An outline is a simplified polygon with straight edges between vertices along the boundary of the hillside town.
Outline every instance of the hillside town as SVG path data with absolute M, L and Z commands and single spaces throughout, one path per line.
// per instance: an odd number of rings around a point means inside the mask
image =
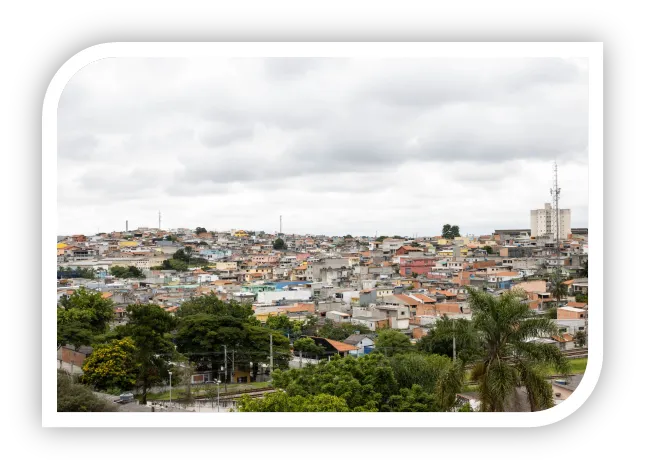
M 129 324 L 133 305 L 155 305 L 172 317 L 201 298 L 246 306 L 256 324 L 278 330 L 277 324 L 286 324 L 281 367 L 287 370 L 337 357 L 363 357 L 379 350 L 378 339 L 383 331 L 394 331 L 412 346 L 422 343 L 440 323 L 447 321 L 471 322 L 473 315 L 471 293 L 477 291 L 498 299 L 510 292 L 520 292 L 522 306 L 536 317 L 550 317 L 558 328 L 547 336 L 529 338 L 534 342 L 551 345 L 573 358 L 586 360 L 588 229 L 570 228 L 570 211 L 560 210 L 560 232 L 550 223 L 551 205 L 546 203 L 545 209 L 531 211 L 531 229 L 498 229 L 488 235 L 461 234 L 458 226 L 444 225 L 440 235 L 415 237 L 395 235 L 355 236 L 348 234 L 333 236 L 272 233 L 239 229 L 212 231 L 203 227 L 169 229 L 140 227 L 105 233 L 59 236 L 57 246 L 58 273 L 57 286 L 59 304 L 82 291 L 96 292 L 113 307 L 110 329 Z M 223 341 L 224 353 L 232 352 L 234 357 L 218 357 L 219 369 L 195 359 L 187 386 L 211 383 L 250 386 L 271 380 L 274 355 L 245 363 L 240 351 L 235 365 L 235 344 L 231 343 L 228 352 Z M 82 375 L 93 344 L 59 342 L 58 367 Z M 551 378 L 555 405 L 570 394 L 575 380 Z M 455 400 L 477 408 L 477 392 L 466 392 L 464 386 L 455 393 Z M 343 329 L 346 334 L 320 334 L 321 327 Z M 445 354 L 455 360 L 457 345 L 453 337 L 452 349 Z M 306 346 L 294 347 L 302 338 L 312 339 Z M 309 333 L 298 327 L 288 325 L 307 324 Z M 183 351 L 190 357 L 190 346 Z M 230 400 L 232 406 L 240 395 Z

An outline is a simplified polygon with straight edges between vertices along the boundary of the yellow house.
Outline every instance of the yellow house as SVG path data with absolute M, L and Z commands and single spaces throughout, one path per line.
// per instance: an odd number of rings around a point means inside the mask
M 279 310 L 276 310 L 272 311 L 268 311 L 258 312 L 254 313 L 254 317 L 259 321 L 262 323 L 266 323 L 267 319 L 270 317 L 274 316 L 287 315 L 286 311 Z
M 136 241 L 120 241 L 119 243 L 119 247 L 136 247 L 139 243 Z
M 246 237 L 249 235 L 243 230 L 239 230 L 234 233 L 235 238 L 236 237 Z
M 446 245 L 452 242 L 450 240 L 443 238 L 441 238 L 437 240 L 437 243 L 440 245 Z

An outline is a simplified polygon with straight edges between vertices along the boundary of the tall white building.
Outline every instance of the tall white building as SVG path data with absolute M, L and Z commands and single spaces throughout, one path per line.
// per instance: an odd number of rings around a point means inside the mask
M 545 203 L 544 209 L 531 210 L 531 237 L 550 235 L 555 239 L 557 231 L 557 222 L 556 211 L 550 203 Z M 560 239 L 566 239 L 571 232 L 571 209 L 560 209 L 560 226 L 559 235 Z

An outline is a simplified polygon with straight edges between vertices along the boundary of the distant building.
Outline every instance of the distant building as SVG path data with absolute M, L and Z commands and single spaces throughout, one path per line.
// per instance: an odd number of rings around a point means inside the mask
M 549 235 L 555 238 L 557 231 L 557 221 L 556 210 L 552 207 L 550 203 L 546 203 L 544 209 L 531 210 L 531 236 L 533 237 Z M 571 209 L 560 209 L 560 226 L 559 235 L 560 239 L 566 239 L 571 233 Z

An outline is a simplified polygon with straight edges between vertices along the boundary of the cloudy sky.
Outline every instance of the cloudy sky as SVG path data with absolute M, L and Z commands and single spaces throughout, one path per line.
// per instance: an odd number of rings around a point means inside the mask
M 162 211 L 162 228 L 203 226 L 212 231 L 236 228 L 277 232 L 281 214 L 285 233 L 437 235 L 445 223 L 460 225 L 462 233 L 489 234 L 495 229 L 530 227 L 530 211 L 550 201 L 553 160 L 558 160 L 562 208 L 572 209 L 572 227 L 588 226 L 588 68 L 585 60 L 545 59 L 287 59 L 120 59 L 95 61 L 78 72 L 66 86 L 58 107 L 58 234 L 123 230 L 128 219 L 130 228 L 157 226 L 157 212 Z

